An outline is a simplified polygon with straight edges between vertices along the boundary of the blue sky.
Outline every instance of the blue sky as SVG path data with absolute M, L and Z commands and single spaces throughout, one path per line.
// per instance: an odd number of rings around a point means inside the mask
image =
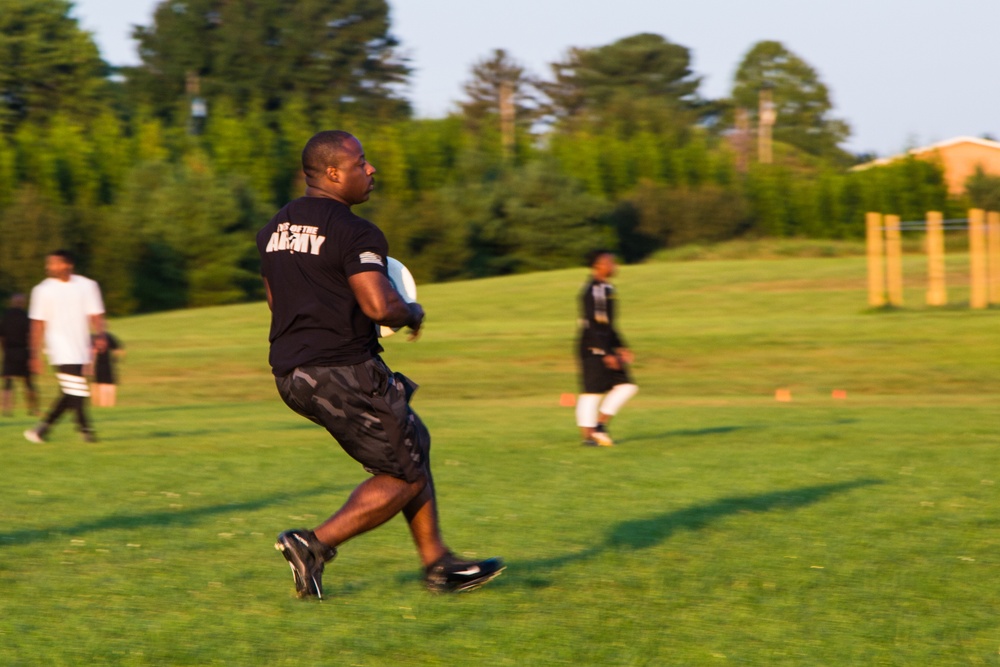
M 767 39 L 779 41 L 814 67 L 832 92 L 836 116 L 847 120 L 853 131 L 847 149 L 890 155 L 908 148 L 963 135 L 1000 137 L 1000 90 L 994 65 L 1000 58 L 996 31 L 1000 23 L 1000 0 L 401 0 L 389 0 L 393 34 L 399 38 L 415 72 L 408 95 L 420 117 L 443 116 L 460 98 L 472 64 L 501 47 L 535 74 L 548 76 L 548 64 L 560 59 L 570 47 L 597 47 L 639 32 L 654 32 L 692 50 L 694 71 L 703 76 L 702 95 L 720 98 L 728 93 L 736 67 L 754 42 Z M 135 64 L 138 60 L 129 33 L 133 24 L 149 25 L 157 0 L 74 0 L 74 13 L 85 29 L 93 33 L 105 60 L 115 64 Z

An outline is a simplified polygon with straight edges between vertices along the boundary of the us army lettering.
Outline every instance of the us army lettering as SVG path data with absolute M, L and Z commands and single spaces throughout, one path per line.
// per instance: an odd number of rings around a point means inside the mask
M 308 252 L 313 255 L 318 255 L 321 247 L 326 240 L 326 237 L 318 234 L 318 228 L 314 226 L 296 225 L 286 222 L 278 225 L 277 229 L 271 236 L 266 248 L 266 252 L 288 251 L 292 253 L 299 252 Z

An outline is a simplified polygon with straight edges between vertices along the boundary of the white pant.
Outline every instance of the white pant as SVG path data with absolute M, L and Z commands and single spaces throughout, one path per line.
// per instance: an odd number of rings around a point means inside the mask
M 581 394 L 577 401 L 576 410 L 577 426 L 587 428 L 597 427 L 599 414 L 613 416 L 639 391 L 636 384 L 620 384 L 615 386 L 606 394 Z

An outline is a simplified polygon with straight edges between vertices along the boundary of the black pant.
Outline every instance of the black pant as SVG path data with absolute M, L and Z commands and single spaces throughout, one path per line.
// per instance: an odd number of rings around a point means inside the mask
M 68 409 L 75 413 L 76 421 L 81 432 L 89 432 L 89 425 L 85 409 L 86 396 L 65 393 L 73 387 L 81 384 L 85 385 L 86 381 L 83 376 L 82 365 L 61 365 L 56 367 L 57 374 L 64 377 L 60 377 L 61 396 L 44 419 L 42 425 L 43 432 L 49 429 Z

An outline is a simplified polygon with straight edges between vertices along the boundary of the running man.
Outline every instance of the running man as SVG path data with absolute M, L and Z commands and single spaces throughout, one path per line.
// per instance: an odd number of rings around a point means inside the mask
M 475 589 L 500 574 L 505 564 L 498 558 L 469 562 L 455 557 L 442 540 L 429 458 L 430 434 L 408 403 L 417 385 L 400 373 L 393 373 L 381 359 L 376 326 L 410 327 L 412 341 L 419 332 L 425 315 L 420 304 L 404 302 L 387 280 L 388 243 L 380 228 L 351 212 L 351 206 L 367 201 L 374 186 L 375 168 L 367 161 L 360 142 L 346 131 L 323 131 L 310 138 L 303 151 L 302 163 L 306 184 L 305 196 L 288 203 L 258 234 L 257 242 L 271 319 L 269 359 L 280 396 L 292 410 L 327 429 L 345 451 L 373 475 L 356 488 L 341 508 L 315 529 L 295 529 L 279 533 L 275 546 L 290 564 L 298 598 L 323 598 L 323 565 L 333 559 L 343 543 L 382 524 L 402 511 L 422 561 L 425 586 L 434 593 Z
M 615 308 L 615 290 L 609 280 L 617 271 L 614 253 L 601 249 L 589 254 L 588 259 L 591 275 L 581 294 L 581 313 L 578 345 L 583 391 L 577 400 L 576 417 L 584 445 L 613 446 L 614 442 L 607 429 L 612 418 L 639 390 L 629 377 L 628 367 L 635 359 L 614 326 Z

